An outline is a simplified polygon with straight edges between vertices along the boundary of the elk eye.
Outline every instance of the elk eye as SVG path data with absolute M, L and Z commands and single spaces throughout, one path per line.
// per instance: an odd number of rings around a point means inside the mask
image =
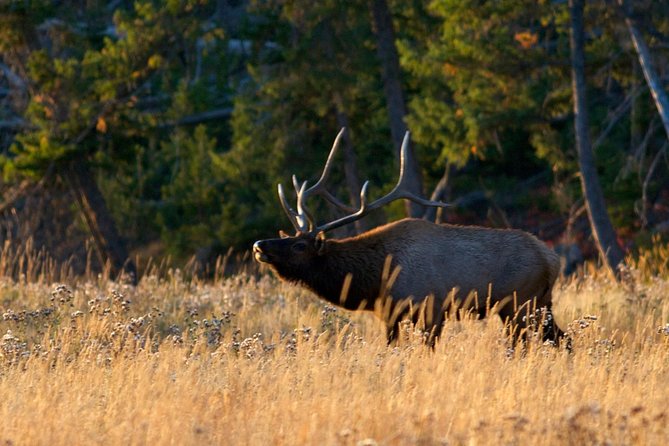
M 292 245 L 292 250 L 295 252 L 300 253 L 305 251 L 307 246 L 306 242 L 299 242 Z

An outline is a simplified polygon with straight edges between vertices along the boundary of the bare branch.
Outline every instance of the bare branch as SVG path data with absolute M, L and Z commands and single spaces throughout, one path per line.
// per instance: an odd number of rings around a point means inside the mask
M 0 69 L 3 73 L 12 87 L 19 89 L 22 91 L 26 90 L 28 85 L 26 81 L 14 72 L 9 66 L 2 62 L 0 62 Z
M 229 117 L 232 113 L 232 108 L 227 107 L 212 110 L 183 117 L 175 121 L 170 121 L 159 125 L 158 128 L 165 128 L 189 125 L 193 125 L 205 122 Z
M 648 205 L 648 188 L 651 179 L 654 174 L 658 164 L 662 157 L 666 155 L 666 152 L 668 144 L 669 143 L 665 142 L 660 150 L 656 154 L 650 166 L 642 184 L 642 198 L 641 196 L 642 204 L 641 202 L 642 208 L 640 217 L 642 222 L 643 227 L 647 227 L 649 222 L 648 221 L 649 208 Z
M 0 130 L 19 130 L 32 129 L 36 128 L 33 125 L 22 118 L 18 117 L 14 117 L 16 118 L 11 118 L 3 120 L 0 120 Z
M 608 121 L 607 125 L 600 133 L 597 138 L 592 144 L 593 151 L 594 150 L 601 145 L 625 114 L 630 110 L 634 101 L 644 90 L 640 85 L 636 85 L 632 90 L 625 98 L 621 104 L 609 113 L 607 117 Z
M 446 198 L 449 193 L 450 187 L 449 181 L 452 171 L 454 168 L 451 163 L 447 162 L 442 176 L 435 187 L 430 197 L 430 201 L 441 201 Z M 433 207 L 428 207 L 423 216 L 423 218 L 429 221 L 433 221 L 438 223 L 441 219 L 441 208 Z
M 625 16 L 625 20 L 631 39 L 636 50 L 641 67 L 655 103 L 658 112 L 661 118 L 667 136 L 669 139 L 669 97 L 664 89 L 660 78 L 657 71 L 653 65 L 652 59 L 650 51 L 631 11 L 632 3 L 627 0 L 619 0 L 620 8 Z
M 54 163 L 51 163 L 40 180 L 36 182 L 32 180 L 26 179 L 22 181 L 16 186 L 11 188 L 2 198 L 2 203 L 0 203 L 0 214 L 2 214 L 14 207 L 17 202 L 34 191 L 41 189 L 44 185 L 53 175 L 55 167 Z
M 24 197 L 36 187 L 36 185 L 33 181 L 27 180 L 23 180 L 20 184 L 14 187 L 10 188 L 4 196 L 3 195 L 2 203 L 0 203 L 0 214 L 3 214 L 10 209 L 14 207 L 17 201 Z

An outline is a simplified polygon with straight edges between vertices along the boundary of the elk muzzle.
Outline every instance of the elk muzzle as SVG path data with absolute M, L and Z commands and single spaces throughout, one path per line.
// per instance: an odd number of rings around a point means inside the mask
M 256 241 L 253 246 L 253 255 L 255 260 L 260 263 L 269 263 L 270 260 L 268 255 L 264 252 L 263 251 L 262 246 L 264 241 L 260 240 L 262 241 Z

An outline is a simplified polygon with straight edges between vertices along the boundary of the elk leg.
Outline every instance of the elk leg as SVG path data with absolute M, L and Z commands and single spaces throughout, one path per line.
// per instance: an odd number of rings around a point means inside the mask
M 560 339 L 564 337 L 564 333 L 555 322 L 550 305 L 545 305 L 530 312 L 530 307 L 524 310 L 514 311 L 512 307 L 504 308 L 500 310 L 499 315 L 506 327 L 506 331 L 511 340 L 513 346 L 517 345 L 518 341 L 526 341 L 529 332 L 540 332 L 542 336 L 542 342 L 550 341 L 557 347 L 559 343 Z
M 542 325 L 538 328 L 542 329 L 542 342 L 550 341 L 557 347 L 561 339 L 564 338 L 565 334 L 558 326 L 556 323 L 552 313 L 552 293 L 550 287 L 542 298 L 538 300 L 539 305 L 541 312 L 538 314 L 542 315 L 541 320 Z M 570 348 L 570 344 L 567 340 L 567 347 Z
M 558 342 L 560 337 L 564 334 L 559 328 L 556 324 L 553 317 L 552 312 L 550 307 L 544 307 L 542 326 L 542 339 L 544 342 L 549 341 L 556 343 Z
M 546 319 L 547 323 L 544 323 L 543 332 L 543 336 L 542 340 L 545 342 L 548 341 L 552 342 L 555 347 L 558 347 L 562 340 L 566 341 L 565 348 L 571 352 L 571 340 L 559 327 L 555 321 L 552 314 L 551 308 L 547 306 L 546 311 Z
M 392 344 L 397 340 L 399 331 L 400 329 L 400 323 L 401 322 L 397 321 L 393 324 L 389 324 L 386 328 L 387 345 L 391 345 Z

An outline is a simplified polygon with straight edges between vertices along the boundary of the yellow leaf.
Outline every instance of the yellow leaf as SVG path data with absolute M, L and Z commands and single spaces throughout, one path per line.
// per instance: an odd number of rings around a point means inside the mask
M 103 117 L 99 117 L 97 121 L 96 128 L 97 131 L 101 133 L 106 133 L 107 129 L 107 125 L 106 122 Z
M 155 69 L 159 68 L 162 62 L 162 59 L 160 55 L 153 55 L 149 57 L 148 62 L 147 64 L 149 68 L 154 69 Z
M 538 35 L 529 31 L 525 31 L 523 32 L 519 32 L 514 35 L 514 39 L 518 42 L 523 49 L 529 49 L 538 43 Z
M 455 66 L 449 63 L 444 63 L 443 68 L 444 73 L 449 76 L 454 76 L 458 73 L 458 68 Z

